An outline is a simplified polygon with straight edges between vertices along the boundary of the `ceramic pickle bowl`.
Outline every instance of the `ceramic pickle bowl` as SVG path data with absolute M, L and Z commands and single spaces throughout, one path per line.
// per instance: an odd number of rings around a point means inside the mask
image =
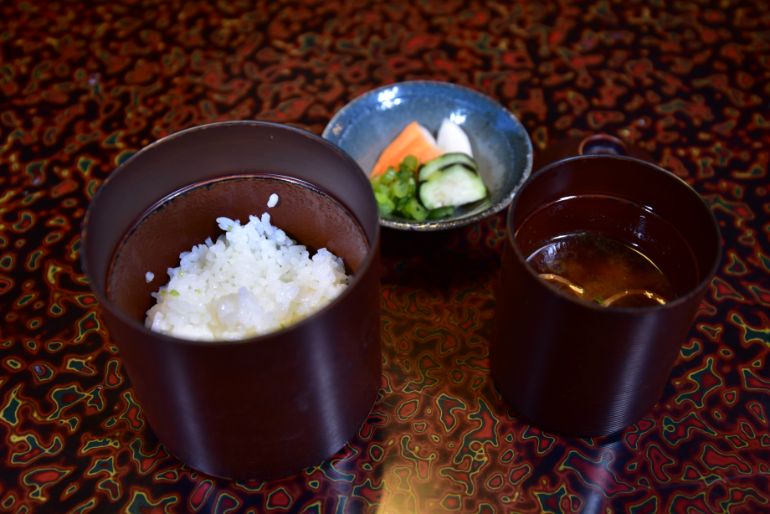
M 521 183 L 528 177 L 532 168 L 533 150 L 527 131 L 515 116 L 494 100 L 476 91 L 446 82 L 426 81 L 409 81 L 384 86 L 370 91 L 353 100 L 335 114 L 323 131 L 323 137 L 340 147 L 352 157 L 368 175 L 380 153 L 401 131 L 410 121 L 417 121 L 435 135 L 443 119 L 449 119 L 460 126 L 468 135 L 481 177 L 489 192 L 489 196 L 481 201 L 458 207 L 452 216 L 437 220 L 416 221 L 393 217 L 381 217 L 381 225 L 392 229 L 408 231 L 440 231 L 468 225 L 501 211 L 509 205 Z

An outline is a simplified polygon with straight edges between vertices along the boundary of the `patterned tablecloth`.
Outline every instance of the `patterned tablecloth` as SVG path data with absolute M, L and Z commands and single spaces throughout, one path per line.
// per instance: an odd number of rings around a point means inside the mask
M 770 512 L 770 280 L 770 200 L 768 196 L 770 146 L 770 10 L 764 2 L 548 2 L 343 2 L 66 2 L 10 1 L 0 4 L 0 510 L 11 512 L 444 512 Z M 225 119 L 260 119 L 291 123 L 319 134 L 334 112 L 355 96 L 377 86 L 407 79 L 438 79 L 469 86 L 495 98 L 522 119 L 538 152 L 558 139 L 607 131 L 650 152 L 656 161 L 692 184 L 712 208 L 724 235 L 724 256 L 660 401 L 641 420 L 616 436 L 588 439 L 559 437 L 523 423 L 508 409 L 490 380 L 488 356 L 494 285 L 505 227 L 502 214 L 457 232 L 431 236 L 383 235 L 382 316 L 383 370 L 381 395 L 358 435 L 329 460 L 281 480 L 232 482 L 201 475 L 169 456 L 150 429 L 122 367 L 118 349 L 103 324 L 79 263 L 80 227 L 90 197 L 118 163 L 149 142 L 189 126 Z

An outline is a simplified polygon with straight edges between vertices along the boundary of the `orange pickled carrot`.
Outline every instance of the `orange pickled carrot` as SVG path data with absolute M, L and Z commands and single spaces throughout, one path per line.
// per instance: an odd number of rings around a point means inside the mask
M 397 170 L 403 159 L 409 155 L 413 155 L 421 164 L 440 156 L 443 152 L 435 143 L 426 137 L 424 128 L 419 125 L 415 120 L 406 126 L 402 131 L 381 153 L 370 174 L 371 177 L 376 177 L 386 172 L 390 166 Z

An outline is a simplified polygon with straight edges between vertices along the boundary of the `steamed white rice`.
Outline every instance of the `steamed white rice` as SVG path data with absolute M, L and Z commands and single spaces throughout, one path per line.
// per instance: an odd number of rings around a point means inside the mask
M 168 269 L 169 283 L 152 294 L 157 303 L 147 311 L 145 325 L 152 330 L 183 338 L 202 340 L 234 340 L 267 333 L 287 326 L 319 310 L 339 294 L 349 282 L 342 260 L 325 249 L 320 249 L 311 257 L 305 246 L 298 244 L 270 222 L 270 214 L 265 213 L 259 218 L 251 215 L 247 224 L 242 226 L 239 221 L 220 216 L 216 221 L 224 232 L 214 243 L 210 238 L 181 255 L 179 267 Z

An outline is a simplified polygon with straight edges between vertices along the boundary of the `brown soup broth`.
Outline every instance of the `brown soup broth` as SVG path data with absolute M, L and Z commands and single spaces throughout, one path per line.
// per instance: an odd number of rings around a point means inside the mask
M 640 306 L 665 302 L 675 297 L 673 285 L 658 267 L 642 252 L 628 244 L 596 232 L 580 232 L 559 236 L 530 255 L 526 261 L 543 277 L 561 288 L 586 300 L 601 304 L 610 301 L 617 306 Z
M 695 285 L 697 278 L 697 268 L 692 250 L 678 231 L 669 223 L 654 213 L 651 208 L 646 208 L 625 200 L 603 195 L 581 195 L 561 199 L 538 208 L 524 220 L 514 236 L 528 263 L 543 280 L 563 291 L 586 301 L 606 306 L 621 307 L 639 307 L 659 305 L 683 295 Z

